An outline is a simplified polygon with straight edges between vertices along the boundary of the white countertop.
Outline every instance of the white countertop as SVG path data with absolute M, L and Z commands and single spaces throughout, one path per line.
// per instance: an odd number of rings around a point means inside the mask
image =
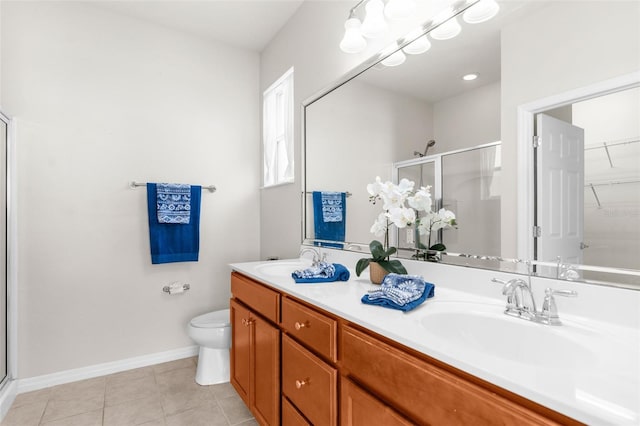
M 563 305 L 558 302 L 563 325 L 556 327 L 535 324 L 501 314 L 506 303 L 498 285 L 488 283 L 490 275 L 505 278 L 505 274 L 422 262 L 403 261 L 410 273 L 421 275 L 436 285 L 435 296 L 408 313 L 361 303 L 360 299 L 367 291 L 377 287 L 370 283 L 366 272 L 360 277 L 356 277 L 352 258 L 337 254 L 329 259 L 349 267 L 352 276 L 348 282 L 296 284 L 289 274 L 264 274 L 260 268 L 266 262 L 250 262 L 230 264 L 232 269 L 425 354 L 589 425 L 640 425 L 640 333 L 636 319 L 640 318 L 640 306 L 629 325 L 599 321 L 563 312 Z M 485 318 L 504 320 L 515 332 L 478 341 L 461 343 L 459 332 L 456 340 L 438 332 L 438 324 L 433 314 L 445 312 L 451 318 L 462 318 L 472 309 Z M 492 344 L 485 340 L 493 340 L 509 350 L 504 355 L 483 351 L 482 344 Z M 562 344 L 542 349 L 535 341 L 535 336 L 552 337 Z M 474 292 L 460 291 L 460 280 L 467 282 Z M 621 293 L 639 301 L 637 292 Z M 297 260 L 279 261 L 284 267 Z M 586 294 L 584 304 L 596 298 Z M 541 304 L 541 295 L 536 293 L 537 302 Z M 531 362 L 531 350 L 536 361 Z M 566 283 L 561 283 L 561 288 L 567 288 Z M 572 301 L 580 303 L 580 298 Z

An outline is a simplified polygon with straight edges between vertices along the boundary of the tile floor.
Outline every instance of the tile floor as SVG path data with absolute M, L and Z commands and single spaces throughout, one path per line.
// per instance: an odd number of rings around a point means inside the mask
M 197 358 L 187 358 L 180 360 L 62 385 L 18 395 L 8 414 L 2 422 L 1 426 L 36 426 L 40 425 L 55 426 L 125 426 L 134 425 L 197 426 L 201 425 L 222 426 L 236 425 L 249 426 L 257 425 L 250 412 L 229 383 L 201 387 L 194 381 Z

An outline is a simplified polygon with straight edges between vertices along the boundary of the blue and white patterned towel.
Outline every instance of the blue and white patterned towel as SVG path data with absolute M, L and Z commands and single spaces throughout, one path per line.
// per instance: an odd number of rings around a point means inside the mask
M 412 310 L 424 302 L 426 299 L 434 296 L 434 285 L 430 283 L 425 282 L 423 278 L 419 276 L 409 275 L 404 275 L 389 273 L 384 279 L 379 290 L 371 291 L 363 296 L 361 301 L 366 304 L 376 305 L 399 310 L 406 311 Z
M 343 216 L 342 193 L 338 192 L 321 192 L 322 200 L 322 208 L 323 222 L 343 222 Z
M 297 270 L 292 273 L 292 277 L 301 279 L 318 278 L 332 278 L 335 272 L 335 268 L 332 263 L 324 262 L 319 262 L 317 266 L 312 266 L 306 269 L 302 270 Z
M 191 186 L 186 184 L 157 183 L 157 212 L 158 222 L 164 224 L 190 224 L 191 202 Z

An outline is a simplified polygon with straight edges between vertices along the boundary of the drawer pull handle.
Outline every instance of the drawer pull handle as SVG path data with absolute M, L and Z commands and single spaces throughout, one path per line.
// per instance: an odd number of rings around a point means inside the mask
M 309 378 L 305 378 L 307 379 L 300 380 L 296 380 L 295 383 L 297 389 L 300 389 L 305 385 L 309 384 L 310 380 Z
M 308 327 L 308 322 L 300 323 L 302 322 L 295 322 L 294 326 L 296 330 L 301 330 L 303 328 Z

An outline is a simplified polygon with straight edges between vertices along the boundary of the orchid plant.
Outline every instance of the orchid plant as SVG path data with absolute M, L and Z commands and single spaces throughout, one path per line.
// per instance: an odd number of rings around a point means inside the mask
M 446 251 L 444 244 L 436 244 L 431 246 L 430 241 L 431 235 L 434 231 L 457 226 L 456 219 L 454 213 L 443 208 L 436 212 L 432 211 L 433 203 L 429 186 L 423 186 L 414 191 L 415 183 L 403 178 L 397 185 L 389 181 L 383 183 L 378 175 L 374 183 L 367 185 L 367 190 L 370 196 L 369 200 L 373 205 L 381 201 L 383 212 L 379 214 L 369 231 L 378 237 L 384 237 L 384 244 L 374 240 L 369 247 L 376 247 L 376 251 L 384 254 L 387 261 L 389 256 L 397 251 L 395 247 L 389 247 L 389 226 L 394 225 L 398 228 L 404 228 L 415 224 L 420 235 L 429 235 L 429 241 L 428 250 Z M 356 266 L 356 272 L 358 277 L 373 259 L 361 259 Z M 403 273 L 389 269 L 383 265 L 380 265 L 389 272 Z M 425 212 L 421 217 L 418 212 Z

